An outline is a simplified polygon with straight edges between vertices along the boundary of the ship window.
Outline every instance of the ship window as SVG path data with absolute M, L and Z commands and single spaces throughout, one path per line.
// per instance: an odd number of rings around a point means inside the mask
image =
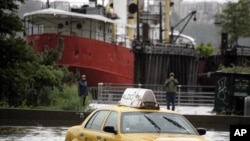
M 65 25 L 68 25 L 69 24 L 67 20 L 65 23 Z
M 63 29 L 64 25 L 61 23 L 59 23 L 58 26 L 59 29 Z
M 102 31 L 102 25 L 100 24 L 99 26 L 99 30 Z
M 79 53 L 79 51 L 77 50 L 76 51 L 75 49 L 74 54 L 76 57 Z
M 76 26 L 77 29 L 81 29 L 82 27 L 82 26 L 79 22 Z

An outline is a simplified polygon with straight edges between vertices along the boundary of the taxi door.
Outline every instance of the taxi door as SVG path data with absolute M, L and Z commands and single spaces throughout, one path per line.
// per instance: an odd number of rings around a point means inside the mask
M 120 140 L 116 137 L 118 137 L 116 134 L 112 133 L 102 133 L 98 136 L 99 140 L 97 141 L 117 141 Z
M 88 130 L 90 131 L 86 131 L 83 137 L 78 140 L 81 141 L 117 141 L 121 140 L 120 138 L 121 136 L 117 134 L 105 132 L 103 131 L 99 132 L 93 131 Z
M 99 133 L 97 131 L 91 130 L 86 130 L 83 134 L 79 141 L 101 141 L 99 137 L 98 136 Z
M 108 116 L 109 114 L 110 116 L 110 111 L 108 110 L 99 110 L 91 116 L 84 127 L 80 136 L 80 137 L 79 141 L 104 141 L 102 136 L 103 132 L 102 130 L 104 122 L 105 122 Z
M 99 136 L 97 137 L 101 139 L 98 141 L 116 141 L 120 139 L 118 139 L 119 135 L 116 134 L 118 133 L 114 133 L 106 132 L 105 133 L 104 128 L 107 127 L 111 129 L 116 132 L 118 131 L 118 112 L 114 111 L 111 111 L 107 118 L 104 122 L 102 131 L 99 135 Z

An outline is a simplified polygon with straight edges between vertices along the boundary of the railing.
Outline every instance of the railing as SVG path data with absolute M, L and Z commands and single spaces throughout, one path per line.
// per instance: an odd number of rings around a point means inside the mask
M 157 100 L 159 104 L 164 105 L 166 105 L 166 94 L 165 90 L 164 85 L 160 85 L 140 84 L 133 84 L 135 85 L 127 84 L 118 84 L 104 83 L 100 83 L 97 88 L 91 88 L 91 90 L 92 96 L 94 101 L 95 99 L 98 103 L 109 104 L 117 104 L 117 103 L 120 99 L 125 89 L 133 87 L 134 88 L 145 88 L 152 89 L 154 92 Z M 213 106 L 214 104 L 214 99 L 215 87 L 213 86 L 196 86 L 178 85 L 178 90 L 176 100 L 176 105 L 179 106 Z
M 91 39 L 95 39 L 100 41 L 104 41 L 110 43 L 114 43 L 118 45 L 122 43 L 124 47 L 131 48 L 131 41 L 127 36 L 119 35 L 115 35 L 115 39 L 113 40 L 112 34 L 111 32 L 107 30 L 108 31 L 103 32 L 92 30 L 88 27 L 82 27 L 81 29 L 75 28 L 73 28 L 77 25 L 70 27 L 60 29 L 56 26 L 58 25 L 48 26 L 34 25 L 26 23 L 25 32 L 25 36 L 31 35 L 42 34 L 46 34 L 48 33 L 53 34 L 68 35 L 76 37 L 83 37 Z

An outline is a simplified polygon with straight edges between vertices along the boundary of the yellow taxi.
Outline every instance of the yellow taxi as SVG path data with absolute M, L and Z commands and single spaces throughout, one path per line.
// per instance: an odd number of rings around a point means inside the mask
M 176 112 L 165 109 L 160 107 L 156 100 L 155 96 L 152 90 L 148 89 L 138 88 L 127 88 L 124 92 L 120 100 L 117 105 L 111 106 L 107 106 L 99 108 L 94 111 L 85 119 L 81 125 L 73 126 L 68 129 L 66 133 L 65 141 L 206 141 L 205 137 L 201 136 L 206 133 L 206 130 L 202 128 L 196 128 L 182 115 Z

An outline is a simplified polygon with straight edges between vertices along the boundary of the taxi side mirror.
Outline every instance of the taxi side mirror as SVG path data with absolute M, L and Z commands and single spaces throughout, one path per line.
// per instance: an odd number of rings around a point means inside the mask
M 199 135 L 205 135 L 206 133 L 206 129 L 202 128 L 196 128 L 197 132 L 198 130 Z
M 113 126 L 105 126 L 103 130 L 106 132 L 117 134 L 117 132 Z

